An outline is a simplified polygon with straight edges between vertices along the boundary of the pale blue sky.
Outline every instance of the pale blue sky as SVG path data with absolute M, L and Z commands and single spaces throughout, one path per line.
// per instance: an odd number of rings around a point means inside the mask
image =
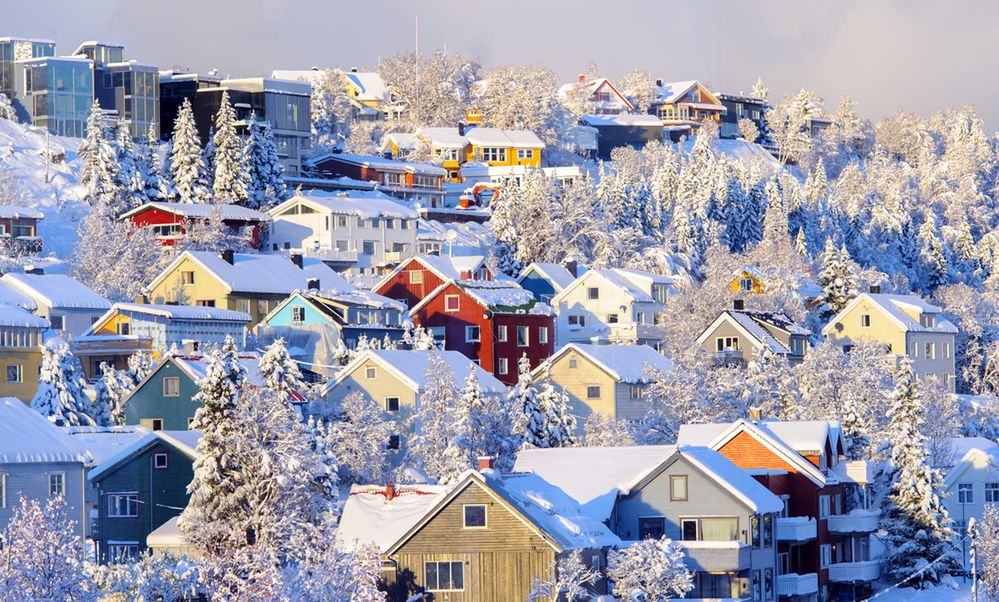
M 866 116 L 880 117 L 900 106 L 925 114 L 945 106 L 976 105 L 989 128 L 999 128 L 999 84 L 992 68 L 999 53 L 999 3 L 988 0 L 937 2 L 925 0 L 844 0 L 824 3 L 812 0 L 670 1 L 470 0 L 168 0 L 0 0 L 0 34 L 52 38 L 61 52 L 70 53 L 81 40 L 106 38 L 126 44 L 126 56 L 168 68 L 175 65 L 242 76 L 267 74 L 274 68 L 294 69 L 314 66 L 373 67 L 380 57 L 414 46 L 414 19 L 419 16 L 421 49 L 447 46 L 478 58 L 486 65 L 533 64 L 550 67 L 568 80 L 594 60 L 606 76 L 615 77 L 637 65 L 666 80 L 700 79 L 726 91 L 747 91 L 758 76 L 762 76 L 775 97 L 805 87 L 817 89 L 831 111 L 842 93 L 852 95 Z

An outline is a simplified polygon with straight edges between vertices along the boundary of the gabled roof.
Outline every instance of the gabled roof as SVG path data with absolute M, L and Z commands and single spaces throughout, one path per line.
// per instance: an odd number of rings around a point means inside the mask
M 352 485 L 336 530 L 337 541 L 346 544 L 357 543 L 374 545 L 383 553 L 409 530 L 450 491 L 451 486 L 422 484 L 414 485 L 400 485 L 394 485 L 392 500 L 387 497 L 385 486 L 365 485 Z
M 340 162 L 352 165 L 368 167 L 384 171 L 397 172 L 403 172 L 443 176 L 447 174 L 446 170 L 436 165 L 428 163 L 401 161 L 378 156 L 331 152 L 309 158 L 309 164 L 316 165 L 327 160 Z
M 758 312 L 747 310 L 725 310 L 697 338 L 697 344 L 703 344 L 724 321 L 733 325 L 741 332 L 751 340 L 756 342 L 758 346 L 764 347 L 772 353 L 780 355 L 787 355 L 791 353 L 791 349 L 772 334 L 763 324 L 765 323 L 790 334 L 810 336 L 810 331 L 796 325 L 784 313 Z
M 16 306 L 29 312 L 32 312 L 37 309 L 37 303 L 29 297 L 15 288 L 4 282 L 0 278 L 0 305 Z
M 983 449 L 975 447 L 968 449 L 957 464 L 952 469 L 947 472 L 943 482 L 943 489 L 947 490 L 960 480 L 967 470 L 976 464 L 985 466 L 990 471 L 999 479 L 999 447 L 995 446 Z
M 172 320 L 193 320 L 217 322 L 234 322 L 248 324 L 252 319 L 250 315 L 244 312 L 219 308 L 202 306 L 126 303 L 116 303 L 86 331 L 84 336 L 95 335 L 115 316 L 125 312 L 143 314 L 154 317 L 160 317 Z
M 420 136 L 426 137 L 434 147 L 450 149 L 462 149 L 469 144 L 465 136 L 460 135 L 457 128 L 441 127 L 421 127 L 413 134 L 414 138 L 418 140 Z
M 72 441 L 80 448 L 86 451 L 90 456 L 94 466 L 101 464 L 152 432 L 149 428 L 138 425 L 125 425 L 123 426 L 65 426 L 60 428 L 69 435 Z
M 448 288 L 451 283 L 483 308 L 496 314 L 515 314 L 554 315 L 554 310 L 548 305 L 537 301 L 531 292 L 524 289 L 514 282 L 506 280 L 457 280 L 455 281 L 446 281 L 426 296 L 410 310 L 410 315 L 414 315 Z
M 506 130 L 497 128 L 481 127 L 477 127 L 466 130 L 465 137 L 472 145 L 483 147 L 509 147 L 542 149 L 546 146 L 534 133 L 526 130 Z
M 72 277 L 61 274 L 42 274 L 6 273 L 0 280 L 24 295 L 29 297 L 38 303 L 54 308 L 63 309 L 91 309 L 104 310 L 111 307 L 111 303 L 106 299 Z
M 232 204 L 191 203 L 163 202 L 148 202 L 121 215 L 119 219 L 126 219 L 154 209 L 189 219 L 194 218 L 208 218 L 217 210 L 224 220 L 229 220 L 269 222 L 271 218 L 268 214 L 245 207 Z
M 700 86 L 701 90 L 715 103 L 720 105 L 720 101 L 704 86 L 695 80 L 685 80 L 687 81 L 668 82 L 656 87 L 657 102 L 666 103 L 673 103 L 677 101 L 696 86 Z M 696 103 L 700 105 L 705 103 Z
M 120 466 L 134 457 L 162 441 L 181 452 L 193 461 L 199 457 L 196 447 L 201 434 L 197 431 L 152 431 L 108 459 L 90 471 L 88 480 L 97 481 L 109 475 Z
M 532 272 L 537 273 L 552 285 L 556 293 L 559 292 L 572 283 L 575 278 L 563 265 L 555 263 L 536 262 L 532 262 L 521 271 L 516 280 L 520 284 Z
M 403 303 L 372 292 L 360 289 L 349 288 L 345 290 L 328 289 L 318 290 L 296 291 L 276 306 L 261 322 L 267 323 L 292 301 L 297 299 L 309 305 L 315 310 L 339 323 L 343 322 L 341 312 L 336 311 L 338 307 L 354 307 L 358 306 L 376 309 L 389 309 L 403 312 L 407 309 Z M 342 326 L 351 326 L 348 321 Z
M 268 213 L 275 218 L 287 208 L 299 202 L 305 204 L 322 213 L 341 215 L 353 215 L 364 219 L 389 217 L 394 218 L 415 220 L 419 217 L 418 213 L 389 196 L 379 192 L 350 191 L 350 193 L 344 192 L 326 192 L 311 190 L 304 194 L 297 194 L 280 204 L 270 209 Z
M 540 377 L 557 361 L 570 352 L 577 352 L 587 358 L 620 383 L 642 383 L 648 381 L 644 370 L 649 366 L 662 372 L 672 368 L 672 362 L 649 345 L 607 345 L 571 343 L 561 348 L 533 371 L 534 377 Z
M 621 545 L 621 540 L 609 530 L 604 523 L 582 512 L 577 502 L 560 489 L 533 473 L 513 473 L 502 475 L 492 469 L 481 472 L 470 471 L 414 525 L 385 551 L 386 556 L 393 554 L 456 498 L 470 487 L 478 487 L 513 515 L 558 553 L 567 550 L 581 548 L 601 548 Z
M 629 111 L 635 109 L 632 104 L 607 78 L 593 78 L 582 81 L 571 82 L 564 84 L 559 88 L 558 93 L 559 98 L 564 101 L 568 98 L 570 93 L 582 86 L 590 97 L 596 94 L 603 88 L 609 88 L 614 95 L 621 100 L 625 107 Z
M 653 284 L 669 286 L 673 283 L 672 278 L 644 271 L 618 268 L 606 268 L 602 269 L 591 269 L 582 274 L 555 296 L 552 301 L 553 306 L 557 304 L 566 296 L 591 278 L 601 278 L 618 289 L 635 302 L 651 303 L 656 301 L 646 289 L 650 290 Z
M 91 458 L 85 449 L 76 444 L 66 432 L 20 400 L 12 397 L 2 397 L 0 401 L 0 464 L 71 463 L 89 463 Z
M 378 290 L 400 273 L 410 268 L 411 264 L 418 263 L 432 272 L 442 280 L 446 282 L 462 280 L 462 272 L 473 274 L 482 267 L 487 268 L 492 275 L 496 273 L 485 257 L 480 255 L 454 257 L 431 255 L 417 255 L 405 259 L 388 274 L 372 287 L 372 290 Z
M 221 255 L 208 251 L 186 251 L 181 254 L 150 283 L 146 290 L 152 290 L 187 258 L 198 264 L 224 286 L 228 293 L 238 292 L 256 294 L 282 294 L 287 295 L 296 290 L 305 289 L 310 278 L 318 278 L 321 286 L 324 281 L 335 281 L 341 278 L 323 262 L 314 258 L 303 258 L 303 268 L 299 268 L 286 257 L 280 255 L 235 253 L 231 264 L 224 260 Z
M 616 126 L 619 127 L 655 127 L 662 128 L 663 124 L 662 120 L 657 116 L 649 114 L 618 114 L 614 115 L 594 114 L 588 114 L 580 118 L 580 122 L 584 125 L 596 127 Z
M 376 72 L 348 72 L 344 74 L 351 83 L 359 89 L 358 100 L 381 101 L 386 99 L 388 95 L 386 86 L 380 75 Z
M 867 300 L 901 328 L 904 332 L 930 332 L 955 334 L 959 331 L 953 324 L 942 316 L 940 307 L 928 303 L 916 295 L 908 295 L 869 293 L 862 293 L 856 297 L 831 319 L 821 332 L 824 336 L 832 333 L 836 324 L 842 320 L 863 300 Z M 937 321 L 935 327 L 928 327 L 921 325 L 919 321 L 908 315 L 902 308 L 907 308 L 918 312 L 937 315 Z
M 364 363 L 369 360 L 391 373 L 413 392 L 419 394 L 423 392 L 426 386 L 426 372 L 430 364 L 431 356 L 436 353 L 451 369 L 457 380 L 461 382 L 470 369 L 474 369 L 483 393 L 490 394 L 506 394 L 507 388 L 491 374 L 483 369 L 459 352 L 451 350 L 398 350 L 370 349 L 359 354 L 338 372 L 335 378 L 329 381 L 321 392 L 324 397 L 337 385 L 348 377 Z
M 29 328 L 50 328 L 50 323 L 47 319 L 39 317 L 17 306 L 7 305 L 0 305 L 0 326 L 5 326 Z

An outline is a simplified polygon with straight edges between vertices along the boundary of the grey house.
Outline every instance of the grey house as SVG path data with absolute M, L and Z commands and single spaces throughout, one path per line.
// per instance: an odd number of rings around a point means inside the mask
M 613 448 L 584 447 L 524 450 L 518 456 L 514 470 L 534 472 L 560 488 L 580 503 L 583 511 L 602 520 L 625 542 L 666 535 L 685 548 L 688 567 L 695 572 L 695 589 L 687 595 L 692 598 L 739 598 L 764 601 L 777 599 L 775 521 L 784 503 L 752 477 L 719 453 L 700 446 L 634 446 Z
M 85 466 L 92 460 L 85 450 L 77 446 L 64 431 L 15 397 L 0 398 L 0 532 L 6 528 L 21 497 L 44 504 L 51 498 L 64 496 L 68 517 L 75 522 L 78 535 L 84 537 L 87 523 Z
M 133 558 L 146 549 L 148 535 L 169 520 L 179 515 L 190 499 L 186 488 L 193 478 L 193 463 L 197 456 L 196 446 L 201 433 L 194 431 L 154 431 L 91 471 L 89 478 L 97 490 L 97 528 L 93 536 L 96 544 L 98 561 L 104 563 Z

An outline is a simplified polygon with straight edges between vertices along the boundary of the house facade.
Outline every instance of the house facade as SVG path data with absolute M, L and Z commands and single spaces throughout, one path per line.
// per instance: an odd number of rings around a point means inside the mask
M 767 100 L 741 94 L 720 93 L 716 91 L 715 96 L 727 110 L 721 114 L 720 129 L 719 134 L 721 138 L 732 139 L 742 138 L 738 123 L 745 119 L 750 121 L 760 130 L 762 130 L 766 112 L 771 108 Z M 754 141 L 750 140 L 749 142 L 766 143 L 760 140 Z
M 443 168 L 428 163 L 406 162 L 374 156 L 366 156 L 343 153 L 328 153 L 310 159 L 310 170 L 313 176 L 332 179 L 344 177 L 376 183 L 376 189 L 389 195 L 423 207 L 441 207 L 444 203 L 444 194 L 443 183 L 447 173 Z
M 269 241 L 271 251 L 293 250 L 309 257 L 319 259 L 353 274 L 373 276 L 416 254 L 417 212 L 381 194 L 352 193 L 328 194 L 311 191 L 306 195 L 296 195 L 270 210 L 273 219 Z
M 130 221 L 135 227 L 153 230 L 157 241 L 166 246 L 172 246 L 187 236 L 187 231 L 194 224 L 208 225 L 212 220 L 220 220 L 231 236 L 245 237 L 249 246 L 255 249 L 260 249 L 267 234 L 270 221 L 268 214 L 237 205 L 225 204 L 150 202 L 122 214 L 119 219 Z
M 28 254 L 36 254 L 41 252 L 43 248 L 43 243 L 38 230 L 38 222 L 44 218 L 43 213 L 35 209 L 10 205 L 0 205 L 0 245 L 14 252 Z
M 735 300 L 732 309 L 723 311 L 697 338 L 696 343 L 706 355 L 721 363 L 748 363 L 758 359 L 760 354 L 784 357 L 792 364 L 800 363 L 809 348 L 810 331 L 797 325 L 783 313 L 745 310 L 742 300 Z
M 641 150 L 650 142 L 662 142 L 664 138 L 663 121 L 655 115 L 641 114 L 615 114 L 609 115 L 597 114 L 595 115 L 585 115 L 578 120 L 581 126 L 593 128 L 597 131 L 597 137 L 596 158 L 605 161 L 611 160 L 611 154 L 614 149 L 625 147 Z
M 533 262 L 524 268 L 518 276 L 517 281 L 523 288 L 531 292 L 538 301 L 550 304 L 554 296 L 570 285 L 577 276 L 579 270 L 577 262 L 571 261 L 565 265 L 552 263 Z
M 7 273 L 0 279 L 0 283 L 13 289 L 31 300 L 35 304 L 34 314 L 48 320 L 51 329 L 68 338 L 84 333 L 111 307 L 111 303 L 106 299 L 72 277 L 60 274 Z
M 504 130 L 496 128 L 470 127 L 461 124 L 458 128 L 436 127 L 423 127 L 410 134 L 389 134 L 383 139 L 382 150 L 393 157 L 403 159 L 420 145 L 427 145 L 446 173 L 450 182 L 462 182 L 461 166 L 468 162 L 481 163 L 489 167 L 507 167 L 514 166 L 541 167 L 541 154 L 545 145 L 534 133 L 524 130 Z
M 401 303 L 374 293 L 358 290 L 345 291 L 327 290 L 297 291 L 277 306 L 259 325 L 272 329 L 322 329 L 326 332 L 333 332 L 336 340 L 351 349 L 356 347 L 361 337 L 378 341 L 399 341 L 403 338 L 406 315 L 405 306 Z
M 553 298 L 551 302 L 557 314 L 557 339 L 559 346 L 574 342 L 588 343 L 595 342 L 634 343 L 658 346 L 662 339 L 662 334 L 656 324 L 669 298 L 672 282 L 670 278 L 643 271 L 616 268 L 588 270 Z
M 37 390 L 39 373 L 42 360 L 43 334 L 49 329 L 50 323 L 44 318 L 38 317 L 18 306 L 0 305 L 0 376 L 3 394 L 15 397 L 26 403 L 30 402 Z
M 616 115 L 633 111 L 635 106 L 606 78 L 589 78 L 581 73 L 575 82 L 571 82 L 560 86 L 558 93 L 559 99 L 568 106 L 583 108 L 583 112 L 602 115 Z
M 88 478 L 97 490 L 97 529 L 94 535 L 98 563 L 113 563 L 134 560 L 147 549 L 147 537 L 152 531 L 180 513 L 190 500 L 187 487 L 193 479 L 193 462 L 198 456 L 196 446 L 201 434 L 196 431 L 157 431 L 149 434 L 92 470 Z
M 955 340 L 958 329 L 945 318 L 940 307 L 928 303 L 915 295 L 896 295 L 873 292 L 860 294 L 830 320 L 822 330 L 822 334 L 848 350 L 855 344 L 864 341 L 883 344 L 887 351 L 898 358 L 905 356 L 911 360 L 914 374 L 919 378 L 936 377 L 953 392 L 956 379 Z
M 999 504 L 999 448 L 994 441 L 977 437 L 956 439 L 945 442 L 954 453 L 950 466 L 941 466 L 945 476 L 939 492 L 941 502 L 954 522 L 952 526 L 959 540 L 966 534 L 970 519 L 980 520 L 987 505 Z M 969 568 L 968 545 L 961 545 L 964 556 L 964 567 Z
M 665 83 L 660 80 L 656 80 L 656 97 L 650 105 L 649 113 L 659 117 L 671 138 L 677 140 L 679 135 L 688 134 L 696 130 L 705 119 L 710 119 L 720 123 L 722 115 L 726 112 L 726 108 L 722 102 L 700 82 L 693 80 Z

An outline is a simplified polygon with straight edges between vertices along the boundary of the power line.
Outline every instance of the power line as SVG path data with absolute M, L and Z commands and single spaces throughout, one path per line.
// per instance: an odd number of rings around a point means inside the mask
M 952 552 L 946 552 L 923 567 L 917 570 L 900 581 L 887 588 L 882 590 L 875 594 L 863 600 L 862 602 L 873 600 L 893 590 L 898 588 L 907 582 L 949 556 Z M 960 543 L 962 543 L 970 537 L 967 534 L 962 539 Z

